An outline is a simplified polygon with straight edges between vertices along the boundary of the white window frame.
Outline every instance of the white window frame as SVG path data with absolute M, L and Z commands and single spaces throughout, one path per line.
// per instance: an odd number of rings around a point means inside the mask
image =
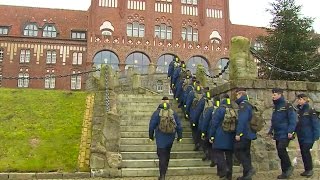
M 24 32 L 23 35 L 26 36 L 30 36 L 34 37 L 38 36 L 38 28 L 36 24 L 29 24 L 24 28 Z
M 81 90 L 81 75 L 72 75 L 71 78 L 71 90 Z M 75 71 L 73 71 L 73 74 L 75 74 Z
M 29 87 L 29 81 L 28 77 L 29 79 L 29 74 L 27 73 L 19 73 L 18 76 L 18 87 L 22 88 L 26 88 Z
M 183 27 L 181 33 L 182 39 L 185 40 L 189 41 L 198 42 L 199 40 L 199 34 L 198 29 L 196 29 L 191 26 L 186 26 L 188 27 Z
M 85 40 L 86 38 L 86 32 L 78 31 L 72 31 L 71 33 L 71 37 L 72 39 L 76 39 Z
M 157 81 L 156 86 L 157 93 L 158 92 L 163 92 L 163 82 L 161 81 Z
M 0 62 L 2 62 L 4 58 L 4 50 L 0 48 Z
M 30 49 L 21 49 L 20 54 L 20 63 L 30 63 Z
M 43 37 L 46 37 L 53 38 L 57 37 L 57 31 L 55 26 L 51 24 L 47 25 L 43 28 Z
M 196 5 L 198 4 L 198 0 L 181 0 L 182 5 L 183 4 Z
M 56 80 L 55 75 L 53 74 L 48 74 L 50 75 L 46 75 L 45 78 L 45 89 L 53 89 L 55 88 Z
M 140 23 L 136 21 L 132 23 L 128 23 L 127 26 L 127 36 L 130 37 L 144 37 L 145 33 L 145 26 L 144 24 L 140 24 Z
M 73 59 L 72 64 L 75 65 L 82 65 L 83 57 L 83 53 L 81 52 L 74 52 L 73 55 Z
M 160 39 L 166 39 L 171 40 L 172 38 L 172 27 L 170 26 L 165 25 L 167 24 L 159 24 L 161 25 L 156 25 L 155 28 L 155 37 L 159 36 L 157 37 Z
M 8 35 L 9 29 L 8 27 L 0 27 L 0 35 Z
M 56 56 L 56 51 L 52 50 L 48 50 L 47 52 L 46 63 L 49 64 L 55 64 L 56 63 L 56 59 L 57 55 Z

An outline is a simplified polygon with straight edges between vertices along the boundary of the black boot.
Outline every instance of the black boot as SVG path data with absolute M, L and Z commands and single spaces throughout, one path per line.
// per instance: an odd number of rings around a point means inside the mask
M 250 169 L 246 175 L 246 176 L 243 177 L 243 180 L 248 180 L 252 179 L 252 176 L 256 174 L 256 172 L 254 168 Z
M 159 175 L 161 176 L 157 179 L 160 180 L 165 180 L 165 175 Z
M 313 171 L 311 170 L 307 170 L 309 171 L 305 171 L 299 175 L 304 176 L 308 178 L 312 176 L 313 176 Z

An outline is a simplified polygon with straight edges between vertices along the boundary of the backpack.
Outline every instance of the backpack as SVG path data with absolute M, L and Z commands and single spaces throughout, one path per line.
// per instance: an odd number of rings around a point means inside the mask
M 222 123 L 222 129 L 226 132 L 234 132 L 236 131 L 237 117 L 237 113 L 235 109 L 226 105 L 223 105 L 221 106 L 225 108 L 225 114 L 224 119 Z
M 250 127 L 252 131 L 256 133 L 262 130 L 264 126 L 267 123 L 264 120 L 262 115 L 263 111 L 262 109 L 263 105 L 259 104 L 259 101 L 251 102 L 246 101 L 245 104 L 246 103 L 252 107 L 252 118 L 250 122 Z
M 174 133 L 176 132 L 176 128 L 177 126 L 176 122 L 174 118 L 174 114 L 173 110 L 169 109 L 165 110 L 166 109 L 160 109 L 159 115 L 160 117 L 160 122 L 158 128 L 161 132 L 166 133 Z

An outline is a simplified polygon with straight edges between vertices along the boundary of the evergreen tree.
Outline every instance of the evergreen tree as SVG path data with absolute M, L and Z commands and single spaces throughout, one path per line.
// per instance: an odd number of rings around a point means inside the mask
M 320 64 L 320 60 L 318 50 L 320 46 L 320 37 L 314 33 L 312 26 L 314 19 L 307 17 L 302 17 L 301 12 L 301 6 L 296 5 L 295 0 L 277 0 L 271 4 L 272 8 L 267 10 L 274 16 L 270 24 L 270 28 L 268 30 L 268 36 L 258 38 L 263 45 L 265 47 L 259 50 L 259 51 L 263 58 L 276 67 L 293 72 L 301 72 L 313 68 L 315 65 Z M 307 73 L 298 74 L 287 72 L 286 73 L 277 71 L 273 68 L 269 68 L 262 65 L 261 70 L 264 78 L 286 80 L 318 80 L 320 79 L 319 75 Z

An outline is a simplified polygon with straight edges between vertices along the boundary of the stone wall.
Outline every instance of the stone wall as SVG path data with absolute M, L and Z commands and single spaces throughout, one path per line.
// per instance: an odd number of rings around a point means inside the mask
M 234 89 L 239 87 L 246 88 L 250 99 L 249 100 L 253 102 L 259 102 L 263 107 L 263 117 L 266 123 L 263 129 L 258 134 L 258 139 L 252 142 L 252 154 L 255 168 L 260 171 L 276 170 L 280 168 L 279 158 L 278 158 L 275 146 L 275 141 L 268 137 L 267 133 L 270 127 L 271 121 L 272 110 L 273 106 L 271 89 L 275 87 L 284 89 L 284 97 L 289 101 L 296 105 L 295 100 L 297 94 L 301 93 L 305 93 L 311 97 L 311 103 L 316 109 L 320 109 L 320 83 L 289 81 L 260 80 L 259 80 L 234 80 L 222 85 L 214 88 L 211 91 L 212 94 L 216 96 L 224 93 L 228 93 L 235 101 L 235 96 Z M 290 142 L 289 150 L 291 159 L 297 168 L 303 168 L 303 165 L 300 152 L 299 146 L 297 140 L 295 140 Z M 316 142 L 313 147 L 312 151 L 315 167 L 320 167 L 320 146 L 319 142 Z

